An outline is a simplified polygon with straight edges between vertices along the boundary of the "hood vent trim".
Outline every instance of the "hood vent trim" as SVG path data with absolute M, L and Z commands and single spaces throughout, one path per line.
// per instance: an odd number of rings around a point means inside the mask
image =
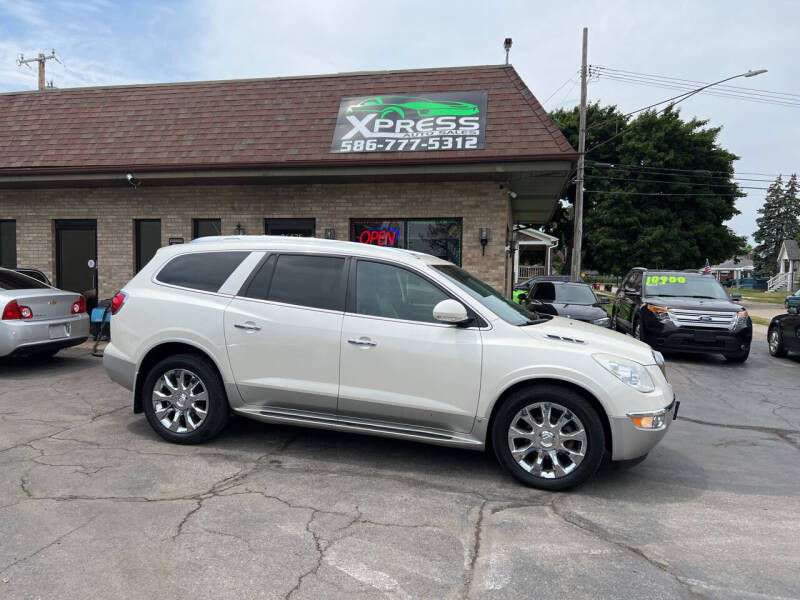
M 587 344 L 587 342 L 579 339 L 556 335 L 556 334 L 547 333 L 543 335 L 547 339 L 555 340 L 573 343 L 582 344 Z

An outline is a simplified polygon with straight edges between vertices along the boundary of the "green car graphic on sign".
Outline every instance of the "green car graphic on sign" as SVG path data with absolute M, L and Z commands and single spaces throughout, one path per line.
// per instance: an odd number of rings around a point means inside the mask
M 416 113 L 419 117 L 442 116 L 454 116 L 471 115 L 479 113 L 479 109 L 476 105 L 464 102 L 450 101 L 434 101 L 426 98 L 398 96 L 384 96 L 370 98 L 348 108 L 346 114 L 361 113 L 379 113 L 381 118 L 392 116 L 403 118 L 410 114 Z

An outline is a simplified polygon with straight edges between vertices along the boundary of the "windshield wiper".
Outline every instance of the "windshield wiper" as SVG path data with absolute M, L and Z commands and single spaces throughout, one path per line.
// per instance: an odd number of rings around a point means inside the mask
M 692 295 L 687 297 L 695 298 L 712 299 L 722 299 L 713 296 L 699 295 Z

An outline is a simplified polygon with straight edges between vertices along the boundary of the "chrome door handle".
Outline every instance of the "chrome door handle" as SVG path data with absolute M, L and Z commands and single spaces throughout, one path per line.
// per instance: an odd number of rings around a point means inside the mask
M 255 325 L 256 324 L 240 323 L 235 323 L 234 326 L 236 328 L 253 331 L 257 331 L 261 330 L 261 326 Z
M 363 346 L 376 346 L 377 342 L 366 339 L 356 339 L 352 338 L 348 339 L 348 343 Z

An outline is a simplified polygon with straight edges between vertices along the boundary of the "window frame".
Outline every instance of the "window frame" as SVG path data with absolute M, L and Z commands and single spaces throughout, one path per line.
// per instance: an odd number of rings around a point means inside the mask
M 386 260 L 370 257 L 351 257 L 347 279 L 347 290 L 345 314 L 362 318 L 366 318 L 428 326 L 451 328 L 455 327 L 469 329 L 480 329 L 488 327 L 488 323 L 467 303 L 457 296 L 450 290 L 422 272 L 409 266 Z M 418 276 L 439 290 L 449 299 L 455 300 L 464 306 L 471 320 L 465 325 L 452 324 L 437 322 L 421 321 L 374 315 L 365 314 L 357 312 L 357 267 L 359 262 L 366 262 L 382 264 L 404 270 Z
M 264 217 L 264 235 L 271 235 L 287 237 L 310 238 L 316 237 L 316 217 L 304 217 L 298 218 L 290 217 L 286 218 L 282 217 Z M 277 223 L 280 222 L 286 223 L 295 222 L 295 223 L 304 221 L 308 223 L 305 224 L 310 224 L 311 231 L 311 235 L 307 236 L 300 236 L 268 233 L 268 226 L 269 222 Z
M 0 219 L 0 227 L 2 224 L 9 223 L 13 224 L 14 236 L 14 255 L 13 266 L 5 266 L 0 263 L 0 267 L 11 269 L 15 269 L 18 267 L 17 244 L 17 224 L 16 219 Z
M 357 240 L 352 240 L 353 225 L 359 222 L 371 221 L 374 222 L 397 222 L 402 224 L 402 231 L 403 245 L 395 248 L 413 251 L 409 249 L 408 224 L 411 222 L 434 221 L 449 221 L 458 223 L 460 233 L 458 251 L 458 262 L 452 264 L 463 267 L 463 254 L 464 228 L 463 217 L 443 217 L 433 216 L 431 217 L 370 217 L 350 218 L 349 221 L 347 239 L 352 242 L 357 243 L 362 243 Z
M 302 309 L 341 314 L 346 312 L 348 274 L 353 257 L 348 255 L 336 253 L 302 252 L 268 252 L 255 266 L 235 295 L 237 299 Z M 275 273 L 281 256 L 296 256 L 345 259 L 340 279 L 338 294 L 342 310 L 317 307 L 278 301 L 269 299 Z M 265 298 L 255 298 L 244 295 L 262 267 L 270 261 L 272 259 Z
M 198 236 L 198 226 L 199 222 L 204 221 L 215 221 L 219 223 L 219 232 L 217 235 L 222 235 L 222 222 L 221 218 L 217 217 L 210 217 L 206 218 L 192 218 L 192 240 L 196 239 L 200 239 L 200 237 L 215 237 L 213 236 Z
M 147 263 L 141 265 L 140 262 L 141 232 L 138 224 L 145 222 L 148 223 L 153 223 L 157 222 L 159 225 L 159 246 L 156 250 L 156 252 L 162 247 L 161 244 L 162 224 L 160 218 L 147 218 L 145 219 L 134 219 L 134 262 L 135 274 L 141 271 Z

